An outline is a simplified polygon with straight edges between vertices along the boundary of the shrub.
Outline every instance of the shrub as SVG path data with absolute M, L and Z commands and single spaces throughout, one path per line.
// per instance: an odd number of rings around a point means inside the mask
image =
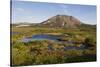
M 84 43 L 86 46 L 87 47 L 91 47 L 96 45 L 94 39 L 90 37 L 86 37 L 84 41 Z

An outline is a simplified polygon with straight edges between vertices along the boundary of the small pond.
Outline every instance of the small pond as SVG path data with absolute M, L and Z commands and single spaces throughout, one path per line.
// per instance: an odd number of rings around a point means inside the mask
M 21 42 L 25 42 L 26 43 L 31 41 L 40 40 L 38 41 L 43 40 L 52 40 L 58 42 L 62 42 L 66 44 L 70 44 L 71 45 L 76 43 L 69 41 L 64 41 L 58 40 L 64 36 L 57 35 L 43 34 L 36 34 L 38 35 L 34 35 L 31 37 L 27 37 L 22 39 Z M 64 51 L 72 49 L 82 50 L 86 48 L 85 47 L 82 43 L 80 47 L 74 46 L 65 46 L 63 49 Z M 49 50 L 53 50 L 53 48 L 50 44 L 48 47 Z
M 58 40 L 64 36 L 56 35 L 44 34 L 35 34 L 37 35 L 33 35 L 32 37 L 27 37 L 22 39 L 21 42 L 28 42 L 38 40 L 47 40 L 60 41 L 61 43 L 61 40 Z M 63 42 L 63 41 L 62 40 L 62 42 Z M 70 42 L 69 41 L 69 43 L 70 43 Z

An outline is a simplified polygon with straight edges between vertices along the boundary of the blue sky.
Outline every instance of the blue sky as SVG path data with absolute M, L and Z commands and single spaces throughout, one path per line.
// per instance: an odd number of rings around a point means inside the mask
M 96 6 L 88 5 L 81 5 L 65 4 L 49 3 L 36 2 L 20 1 L 13 1 L 12 4 L 12 23 L 25 22 L 35 23 L 39 23 L 46 20 L 51 17 L 59 14 L 60 15 L 68 15 L 76 17 L 76 18 L 85 23 L 90 24 L 96 24 Z

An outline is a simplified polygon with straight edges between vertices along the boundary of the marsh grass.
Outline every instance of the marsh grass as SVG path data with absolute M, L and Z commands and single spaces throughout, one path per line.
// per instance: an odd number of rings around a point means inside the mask
M 22 34 L 16 34 L 12 35 L 11 41 L 12 43 L 12 66 L 26 65 L 30 65 L 45 64 L 50 64 L 63 63 L 80 62 L 95 61 L 96 59 L 96 33 L 94 27 L 93 29 L 89 29 L 89 27 L 86 31 L 86 28 L 78 29 L 70 29 L 60 28 L 62 29 L 56 28 L 49 28 L 33 27 L 28 27 L 24 28 L 24 27 L 19 28 L 13 27 L 12 30 L 12 32 L 19 32 Z M 19 40 L 25 37 L 30 37 L 34 34 L 46 34 L 59 35 L 64 37 L 61 40 L 67 41 L 78 42 L 78 43 L 72 45 L 65 43 L 57 42 L 50 40 L 35 41 L 31 41 L 27 43 L 21 42 L 19 42 Z M 86 48 L 88 49 L 81 50 L 71 49 L 73 50 L 68 50 L 64 51 L 64 47 L 70 46 L 74 46 L 79 47 L 81 46 L 81 43 L 85 43 L 85 45 L 93 45 L 93 46 Z

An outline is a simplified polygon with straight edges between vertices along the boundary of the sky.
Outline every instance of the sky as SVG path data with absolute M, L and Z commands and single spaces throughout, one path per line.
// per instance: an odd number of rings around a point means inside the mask
M 90 24 L 96 24 L 97 20 L 96 19 L 96 6 L 92 5 L 80 5 L 76 4 L 78 5 L 72 4 L 63 4 L 59 3 L 61 4 L 55 3 L 48 3 L 38 2 L 22 1 L 12 1 L 12 11 L 11 9 L 12 13 L 12 23 L 26 22 L 35 23 L 39 23 L 44 21 L 56 15 L 67 15 L 76 17 L 76 18 L 85 23 Z

